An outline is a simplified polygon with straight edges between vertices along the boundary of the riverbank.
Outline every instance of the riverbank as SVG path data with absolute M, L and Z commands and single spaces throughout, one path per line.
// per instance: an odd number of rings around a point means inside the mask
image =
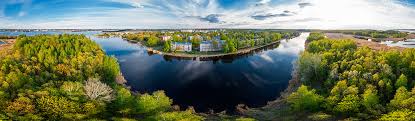
M 249 108 L 248 106 L 241 104 L 237 106 L 237 110 L 239 114 L 243 116 L 255 118 L 255 119 L 263 121 L 280 120 L 293 120 L 302 119 L 307 120 L 307 114 L 309 114 L 305 112 L 300 114 L 289 114 L 292 113 L 291 108 L 287 102 L 287 99 L 290 94 L 296 91 L 299 86 L 301 86 L 301 84 L 298 71 L 297 72 L 295 68 L 292 72 L 292 78 L 289 82 L 288 86 L 284 91 L 280 93 L 280 97 L 272 101 L 267 102 L 265 106 L 257 108 Z
M 206 54 L 200 53 L 196 54 L 184 53 L 175 53 L 163 52 L 159 50 L 151 48 L 147 48 L 147 51 L 154 54 L 158 54 L 169 57 L 177 58 L 181 58 L 197 60 L 201 60 L 219 58 L 232 56 L 236 56 L 248 54 L 257 50 L 258 50 L 271 46 L 278 44 L 285 39 L 283 39 L 281 40 L 269 43 L 264 45 L 258 46 L 251 48 L 247 48 L 241 49 L 236 52 L 228 53 L 220 53 L 214 54 L 216 53 Z

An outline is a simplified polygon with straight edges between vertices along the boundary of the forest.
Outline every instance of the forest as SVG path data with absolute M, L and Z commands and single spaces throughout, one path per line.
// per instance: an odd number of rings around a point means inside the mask
M 0 55 L 0 120 L 29 120 L 33 121 L 40 120 L 99 120 L 132 121 L 136 120 L 155 121 L 196 121 L 203 120 L 204 117 L 197 115 L 191 107 L 185 110 L 181 109 L 177 106 L 172 106 L 172 99 L 166 96 L 163 91 L 157 91 L 150 94 L 132 92 L 121 83 L 125 81 L 121 74 L 117 60 L 113 57 L 107 56 L 101 47 L 84 35 L 64 35 L 53 35 L 19 36 L 16 42 L 11 49 L 2 51 Z
M 288 96 L 287 101 L 295 115 L 301 112 L 309 114 L 309 120 L 361 120 L 400 121 L 415 121 L 415 49 L 406 49 L 402 51 L 392 50 L 376 51 L 366 47 L 358 47 L 353 40 L 339 40 L 322 38 L 320 33 L 312 33 L 308 39 L 310 42 L 305 51 L 301 54 L 296 67 L 302 84 L 295 92 Z

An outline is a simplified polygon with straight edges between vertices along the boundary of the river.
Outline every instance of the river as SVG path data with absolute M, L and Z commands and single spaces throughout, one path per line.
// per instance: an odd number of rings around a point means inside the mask
M 221 60 L 207 61 L 174 59 L 148 53 L 145 47 L 125 41 L 120 38 L 97 38 L 92 35 L 100 32 L 67 32 L 71 34 L 85 34 L 98 43 L 106 51 L 107 55 L 115 56 L 118 60 L 123 74 L 132 90 L 143 93 L 146 92 L 150 93 L 157 90 L 164 90 L 169 97 L 173 99 L 174 103 L 184 108 L 188 106 L 193 106 L 199 112 L 206 112 L 210 110 L 218 111 L 227 110 L 232 112 L 237 104 L 245 104 L 251 107 L 257 107 L 264 106 L 267 101 L 271 101 L 279 97 L 280 93 L 286 88 L 291 77 L 291 73 L 293 69 L 293 63 L 298 57 L 300 51 L 304 50 L 304 43 L 309 33 L 303 33 L 298 37 L 288 40 L 282 40 L 280 44 L 272 48 L 265 49 L 245 56 Z M 0 32 L 0 35 L 14 35 L 25 34 L 29 35 L 44 34 L 58 34 L 63 32 Z

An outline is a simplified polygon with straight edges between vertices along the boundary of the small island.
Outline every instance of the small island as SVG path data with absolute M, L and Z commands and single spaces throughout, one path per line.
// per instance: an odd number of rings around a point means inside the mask
M 149 52 L 172 57 L 189 58 L 214 58 L 232 55 L 239 55 L 249 53 L 253 51 L 277 44 L 284 39 L 290 39 L 298 36 L 301 34 L 295 31 L 281 30 L 182 30 L 178 31 L 170 30 L 168 31 L 151 31 L 129 32 L 106 32 L 98 35 L 98 37 L 110 37 L 114 36 L 121 37 L 129 42 L 138 43 L 146 47 Z

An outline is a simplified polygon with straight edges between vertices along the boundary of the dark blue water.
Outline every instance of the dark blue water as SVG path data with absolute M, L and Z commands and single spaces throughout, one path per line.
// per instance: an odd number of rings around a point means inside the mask
M 183 108 L 190 106 L 194 106 L 196 110 L 204 112 L 212 109 L 216 111 L 220 111 L 225 110 L 232 111 L 237 104 L 246 104 L 251 107 L 257 107 L 265 105 L 267 101 L 275 100 L 287 86 L 290 79 L 293 67 L 293 63 L 297 58 L 299 53 L 304 47 L 304 42 L 309 33 L 304 33 L 299 37 L 286 41 L 282 41 L 278 47 L 242 57 L 238 57 L 230 60 L 204 61 L 168 59 L 160 55 L 154 55 L 147 53 L 146 49 L 139 45 L 130 43 L 119 38 L 97 38 L 91 35 L 98 32 L 90 32 L 85 34 L 102 46 L 108 55 L 112 55 L 116 57 L 120 64 L 121 70 L 132 90 L 140 92 L 152 92 L 158 90 L 165 90 L 166 94 L 173 99 L 174 103 L 179 105 Z

